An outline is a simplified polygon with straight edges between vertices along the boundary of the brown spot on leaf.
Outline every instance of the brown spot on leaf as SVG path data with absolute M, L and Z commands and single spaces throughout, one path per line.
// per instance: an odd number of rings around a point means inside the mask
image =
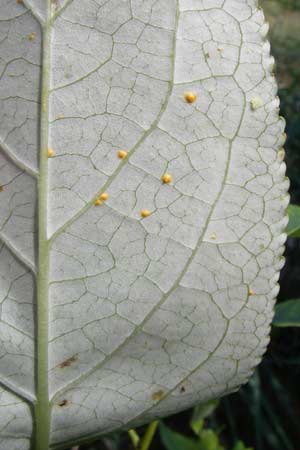
M 186 391 L 186 390 L 185 386 L 181 386 L 180 391 L 181 393 L 185 393 Z
M 160 391 L 157 391 L 152 394 L 152 398 L 154 401 L 158 401 L 162 399 L 164 396 L 164 391 L 162 390 L 158 390 Z
M 68 406 L 70 402 L 68 400 L 64 399 L 62 400 L 58 403 L 59 408 L 60 407 L 64 407 Z
M 77 356 L 76 354 L 71 357 L 67 359 L 58 365 L 58 367 L 62 369 L 68 367 L 69 367 L 75 362 L 78 360 L 78 354 Z
M 36 37 L 36 33 L 34 32 L 30 33 L 28 36 L 28 40 L 30 41 L 34 41 Z

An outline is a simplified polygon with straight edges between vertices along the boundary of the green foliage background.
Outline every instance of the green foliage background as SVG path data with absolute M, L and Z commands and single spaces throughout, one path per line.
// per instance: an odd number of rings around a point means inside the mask
M 129 450 L 135 448 L 145 450 L 297 450 L 300 446 L 300 381 L 300 239 L 295 237 L 288 240 L 286 254 L 287 263 L 282 273 L 280 303 L 276 315 L 269 350 L 262 363 L 248 384 L 237 393 L 223 399 L 217 404 L 200 406 L 193 411 L 188 411 L 169 418 L 158 426 L 154 423 L 149 431 L 151 436 L 150 442 L 142 441 L 138 442 L 138 436 L 145 436 L 146 427 L 132 432 L 131 437 L 126 433 L 114 434 L 90 445 L 80 447 L 80 450 Z M 277 63 L 276 69 L 281 103 L 281 114 L 286 118 L 288 139 L 286 145 L 288 175 L 291 181 L 291 198 L 293 204 L 300 204 L 300 12 L 300 0 L 262 0 L 261 2 L 271 27 L 269 36 L 272 44 L 272 51 Z M 300 208 L 292 210 L 293 218 L 300 225 Z M 299 299 L 293 302 L 289 299 Z

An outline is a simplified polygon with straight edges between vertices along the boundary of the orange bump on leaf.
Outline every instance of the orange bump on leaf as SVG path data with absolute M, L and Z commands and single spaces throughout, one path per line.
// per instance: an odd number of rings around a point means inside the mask
M 54 156 L 55 154 L 54 150 L 52 148 L 48 148 L 47 154 L 48 158 L 50 158 Z
M 142 218 L 145 218 L 150 216 L 151 214 L 152 213 L 148 210 L 144 209 L 145 210 L 142 210 L 140 214 Z
M 121 159 L 125 159 L 127 157 L 128 153 L 127 151 L 123 150 L 119 150 L 118 153 L 118 157 Z
M 197 97 L 197 95 L 195 93 L 191 92 L 185 92 L 184 97 L 187 103 L 194 103 L 196 101 Z
M 106 192 L 102 193 L 99 197 L 99 198 L 101 201 L 105 201 L 109 198 L 109 194 Z
M 172 176 L 170 174 L 166 173 L 162 176 L 162 179 L 163 183 L 168 184 L 172 182 Z

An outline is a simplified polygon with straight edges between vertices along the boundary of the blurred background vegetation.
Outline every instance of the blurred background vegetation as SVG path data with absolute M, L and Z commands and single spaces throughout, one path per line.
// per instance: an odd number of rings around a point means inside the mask
M 300 273 L 300 239 L 290 237 L 287 242 L 286 257 L 287 262 L 281 276 L 281 290 L 279 300 L 280 308 L 276 320 L 281 327 L 272 327 L 271 343 L 263 361 L 248 384 L 237 393 L 220 400 L 171 417 L 159 424 L 153 423 L 148 427 L 126 433 L 115 434 L 92 444 L 80 447 L 80 450 L 128 450 L 136 448 L 142 450 L 250 450 L 300 450 Z M 276 71 L 281 101 L 281 114 L 286 118 L 287 126 L 286 160 L 288 168 L 288 175 L 291 181 L 291 198 L 293 204 L 300 204 L 300 11 L 300 0 L 262 0 L 261 3 L 270 24 L 270 37 L 272 52 L 276 59 Z M 292 212 L 293 216 L 293 227 L 299 221 L 300 209 L 295 208 Z M 293 302 L 286 302 L 291 299 L 299 299 Z M 138 436 L 145 437 L 138 442 Z M 291 323 L 297 326 L 290 327 Z

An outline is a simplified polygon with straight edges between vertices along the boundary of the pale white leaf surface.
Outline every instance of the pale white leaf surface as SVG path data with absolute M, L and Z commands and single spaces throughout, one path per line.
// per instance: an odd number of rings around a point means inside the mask
M 266 349 L 284 248 L 288 183 L 283 160 L 284 122 L 278 115 L 279 106 L 264 16 L 254 0 L 25 0 L 20 2 L 0 0 L 0 300 L 1 304 L 0 347 L 0 450 L 47 450 L 94 437 L 119 428 L 131 427 L 231 392 L 247 381 Z M 197 95 L 193 104 L 185 101 L 186 91 Z M 98 196 L 107 191 L 109 198 L 96 207 Z M 166 172 L 172 175 L 172 182 L 166 185 L 161 179 Z M 120 149 L 129 152 L 125 159 L 117 158 Z M 149 210 L 150 216 L 141 218 L 141 210 Z

